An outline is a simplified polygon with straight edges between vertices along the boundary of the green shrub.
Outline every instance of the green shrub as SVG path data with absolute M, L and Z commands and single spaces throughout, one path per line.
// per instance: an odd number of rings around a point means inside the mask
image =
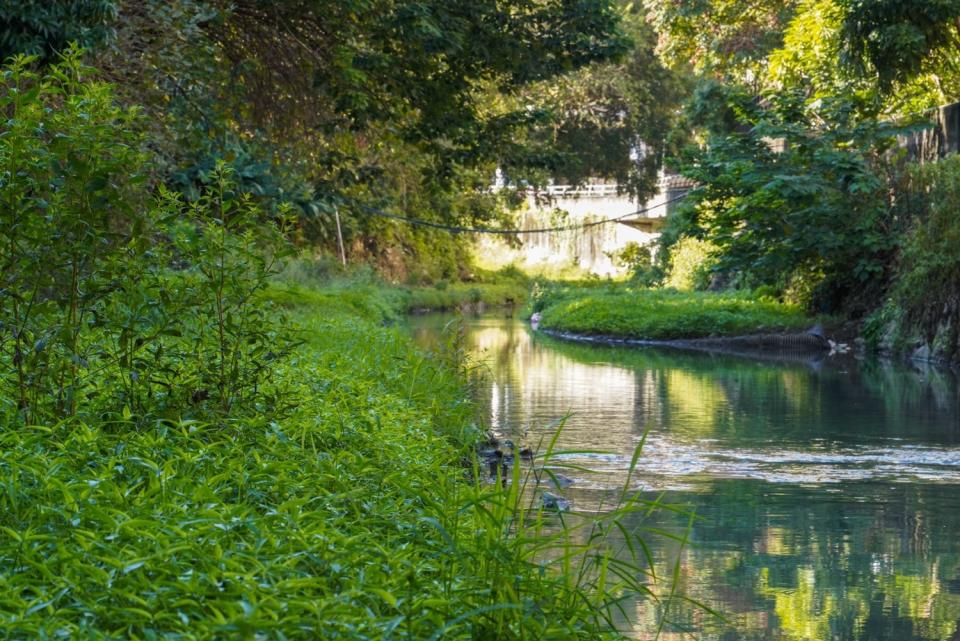
M 20 57 L 3 69 L 0 108 L 6 119 L 0 142 L 0 226 L 4 231 L 0 251 L 0 351 L 5 367 L 0 379 L 0 394 L 14 402 L 8 409 L 26 422 L 72 415 L 84 400 L 91 374 L 98 371 L 102 345 L 87 338 L 100 330 L 103 306 L 130 281 L 128 269 L 131 260 L 147 251 L 149 216 L 141 206 L 144 199 L 141 171 L 144 159 L 137 149 L 140 140 L 131 132 L 135 113 L 115 107 L 107 85 L 83 81 L 87 72 L 75 52 L 42 77 L 29 70 L 33 59 Z
M 17 54 L 30 54 L 38 57 L 40 61 L 47 63 L 55 62 L 61 53 L 73 43 L 88 47 L 101 44 L 108 41 L 115 27 L 115 23 L 120 9 L 117 0 L 62 0 L 57 2 L 20 2 L 8 3 L 3 9 L 0 25 L 0 62 L 6 61 L 10 57 Z
M 954 156 L 935 163 L 918 166 L 912 169 L 907 193 L 903 194 L 902 200 L 914 222 L 904 242 L 892 292 L 893 303 L 903 311 L 904 332 L 915 328 L 931 344 L 941 327 L 948 329 L 945 348 L 951 355 L 957 352 L 960 327 L 960 209 L 960 158 Z
M 212 174 L 210 188 L 194 203 L 183 209 L 175 198 L 168 204 L 178 215 L 170 230 L 173 259 L 186 267 L 169 275 L 170 285 L 176 284 L 177 301 L 170 300 L 187 319 L 180 328 L 182 342 L 189 350 L 188 356 L 179 359 L 192 365 L 192 372 L 181 372 L 179 385 L 188 384 L 203 396 L 215 401 L 218 410 L 225 415 L 238 407 L 252 408 L 263 401 L 261 383 L 271 370 L 273 363 L 290 350 L 289 338 L 275 326 L 274 311 L 255 297 L 266 288 L 287 252 L 283 234 L 274 224 L 260 224 L 261 213 L 248 196 L 239 193 L 230 171 L 220 165 Z
M 737 277 L 741 286 L 784 284 L 791 280 L 814 307 L 832 311 L 861 309 L 866 298 L 872 305 L 884 286 L 897 249 L 903 219 L 892 212 L 890 195 L 898 176 L 896 136 L 902 132 L 897 124 L 876 112 L 879 104 L 852 90 L 812 98 L 805 88 L 781 86 L 757 96 L 743 86 L 707 81 L 696 91 L 687 109 L 693 126 L 701 128 L 703 144 L 692 147 L 684 157 L 683 174 L 697 183 L 673 217 L 673 231 L 712 242 L 717 271 Z M 812 277 L 811 283 L 797 282 Z
M 710 271 L 714 264 L 713 255 L 716 249 L 713 245 L 706 241 L 690 237 L 683 237 L 670 248 L 669 266 L 664 285 L 681 291 L 694 291 L 706 289 L 710 281 Z
M 663 277 L 662 269 L 653 262 L 653 246 L 649 244 L 644 245 L 631 241 L 624 246 L 621 250 L 611 255 L 611 258 L 615 264 L 627 270 L 633 283 L 639 286 L 648 287 L 659 284 Z
M 753 297 L 759 300 L 764 300 L 775 301 L 780 299 L 781 293 L 777 287 L 769 285 L 763 285 L 753 289 Z
M 0 393 L 8 420 L 28 424 L 79 416 L 121 415 L 142 421 L 217 413 L 225 417 L 238 405 L 251 410 L 260 403 L 277 406 L 276 390 L 261 386 L 272 362 L 290 346 L 256 294 L 266 285 L 285 246 L 275 226 L 260 224 L 256 209 L 232 191 L 232 178 L 224 168 L 214 172 L 211 190 L 189 208 L 167 194 L 154 203 L 141 172 L 143 165 L 133 112 L 116 107 L 108 85 L 90 81 L 75 52 L 41 76 L 29 70 L 30 59 L 20 58 L 4 70 L 0 108 L 10 114 L 0 144 L 0 224 L 5 232 L 0 248 L 2 271 L 0 306 L 0 359 L 5 364 Z

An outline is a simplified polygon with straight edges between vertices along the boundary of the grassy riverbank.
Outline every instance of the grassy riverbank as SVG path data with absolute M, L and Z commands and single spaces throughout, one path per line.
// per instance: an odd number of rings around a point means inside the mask
M 591 335 L 604 335 L 655 340 L 681 339 L 788 331 L 809 327 L 815 321 L 804 314 L 800 308 L 746 293 L 680 292 L 668 289 L 659 290 L 619 286 L 556 287 L 539 294 L 532 307 L 541 313 L 541 328 Z
M 438 281 L 430 284 L 406 285 L 388 283 L 367 268 L 360 267 L 344 270 L 328 261 L 313 261 L 302 257 L 290 261 L 277 279 L 275 294 L 286 304 L 306 303 L 323 305 L 332 297 L 358 311 L 363 311 L 371 304 L 388 317 L 396 313 L 411 313 L 485 307 L 519 306 L 527 301 L 532 284 L 532 278 L 512 266 L 495 271 L 477 269 L 470 275 L 471 281 Z
M 395 292 L 382 282 L 345 279 L 317 290 L 317 279 L 281 288 L 281 264 L 294 252 L 276 217 L 242 192 L 235 169 L 221 162 L 203 177 L 203 190 L 192 200 L 159 187 L 132 112 L 115 105 L 108 86 L 92 82 L 75 56 L 41 78 L 24 59 L 5 69 L 0 102 L 9 118 L 0 145 L 5 242 L 0 244 L 3 295 L 0 299 L 0 639 L 156 640 L 261 639 L 593 639 L 613 636 L 608 624 L 619 595 L 649 591 L 641 565 L 613 564 L 597 530 L 569 530 L 520 487 L 518 471 L 509 485 L 481 482 L 472 464 L 482 433 L 475 425 L 466 372 L 455 343 L 427 355 L 385 323 L 405 311 L 414 295 Z M 616 512 L 604 516 L 604 534 L 618 525 Z
M 382 292 L 327 290 L 300 291 L 289 316 L 303 344 L 274 369 L 268 385 L 283 392 L 287 407 L 215 421 L 161 420 L 147 425 L 122 416 L 100 421 L 77 418 L 53 424 L 0 431 L 0 620 L 3 638 L 106 638 L 543 639 L 606 639 L 605 603 L 617 588 L 608 576 L 606 589 L 597 589 L 592 571 L 576 576 L 589 551 L 560 543 L 556 535 L 530 539 L 536 517 L 524 524 L 518 491 L 470 482 L 465 464 L 482 435 L 476 427 L 456 346 L 434 355 L 418 352 L 404 335 L 382 324 L 400 311 Z M 545 548 L 565 545 L 564 572 L 542 566 Z M 290 306 L 290 291 L 271 288 L 264 296 Z

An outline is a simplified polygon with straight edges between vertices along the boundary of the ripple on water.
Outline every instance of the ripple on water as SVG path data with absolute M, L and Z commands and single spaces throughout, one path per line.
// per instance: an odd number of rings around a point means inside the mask
M 660 435 L 650 435 L 645 443 L 644 451 L 637 464 L 637 486 L 646 489 L 686 489 L 692 481 L 704 478 L 750 479 L 778 483 L 829 485 L 850 481 L 929 482 L 960 485 L 960 448 L 911 445 L 879 447 L 849 447 L 809 451 L 772 448 L 725 448 L 716 441 L 682 442 Z M 631 460 L 624 455 L 591 453 L 557 454 L 556 459 L 589 468 L 597 475 L 597 487 L 611 487 L 628 469 Z

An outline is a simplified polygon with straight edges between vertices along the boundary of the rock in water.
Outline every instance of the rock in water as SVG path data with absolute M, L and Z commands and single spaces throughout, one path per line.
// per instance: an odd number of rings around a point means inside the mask
M 548 492 L 544 492 L 541 497 L 542 504 L 545 509 L 555 510 L 559 512 L 566 512 L 570 510 L 571 505 L 570 501 L 560 496 Z
M 825 332 L 822 324 L 818 323 L 811 328 L 806 332 L 807 334 L 823 340 L 826 340 Z
M 574 480 L 564 475 L 556 473 L 551 473 L 543 468 L 535 470 L 536 479 L 538 484 L 549 485 L 559 489 L 564 489 L 574 484 Z
M 574 484 L 574 480 L 570 478 L 559 474 L 555 474 L 550 477 L 550 482 L 556 487 L 561 489 L 566 488 Z

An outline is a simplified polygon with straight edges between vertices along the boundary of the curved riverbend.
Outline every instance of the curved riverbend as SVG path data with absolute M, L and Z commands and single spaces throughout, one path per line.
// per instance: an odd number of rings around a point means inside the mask
M 633 449 L 647 435 L 631 487 L 650 499 L 661 496 L 698 514 L 684 549 L 665 537 L 647 536 L 660 573 L 669 575 L 677 558 L 682 592 L 719 610 L 729 619 L 724 623 L 685 603 L 675 603 L 669 612 L 676 628 L 661 639 L 682 639 L 681 627 L 704 641 L 740 640 L 951 641 L 960 635 L 960 513 L 960 389 L 952 373 L 833 355 L 810 360 L 757 361 L 723 354 L 651 347 L 629 349 L 563 342 L 533 332 L 522 322 L 493 316 L 465 320 L 465 346 L 489 368 L 489 380 L 478 399 L 490 428 L 506 438 L 535 446 L 549 437 L 557 419 L 569 414 L 558 444 L 568 450 L 603 450 L 605 454 L 574 454 L 566 462 L 593 469 L 591 473 L 564 471 L 575 483 L 560 491 L 579 511 L 600 509 L 626 477 Z M 624 627 L 641 634 L 664 612 L 650 601 L 625 607 Z M 636 524 L 685 536 L 688 516 L 663 510 Z M 411 319 L 411 331 L 426 345 L 434 344 L 449 315 Z

